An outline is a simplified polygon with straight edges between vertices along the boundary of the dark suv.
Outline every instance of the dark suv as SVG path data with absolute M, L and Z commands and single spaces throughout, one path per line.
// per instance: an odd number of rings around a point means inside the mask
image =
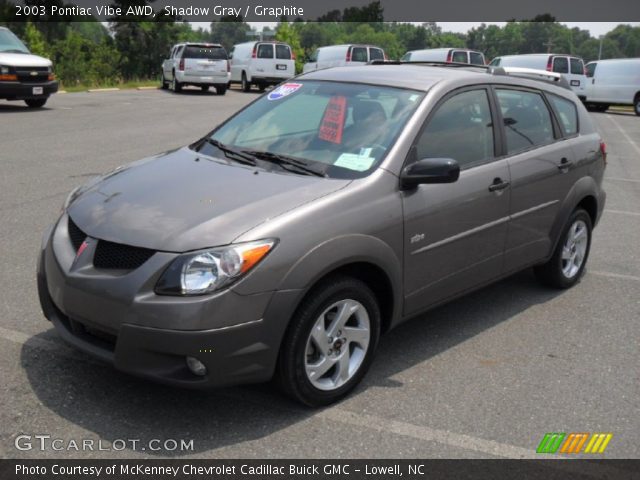
M 276 375 L 286 392 L 308 405 L 328 404 L 344 396 L 361 380 L 370 365 L 381 333 L 435 306 L 531 266 L 546 284 L 564 289 L 578 282 L 585 268 L 593 230 L 605 205 L 605 194 L 601 187 L 606 160 L 605 148 L 584 107 L 559 74 L 459 66 L 387 64 L 319 70 L 299 76 L 263 95 L 192 145 L 130 164 L 72 191 L 60 217 L 44 236 L 37 275 L 42 308 L 65 340 L 124 371 L 170 384 L 195 388 L 264 381 Z

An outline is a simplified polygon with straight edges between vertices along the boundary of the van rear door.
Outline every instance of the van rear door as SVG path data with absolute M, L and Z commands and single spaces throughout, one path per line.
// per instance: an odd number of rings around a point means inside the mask
M 258 43 L 255 47 L 255 56 L 251 61 L 251 68 L 250 68 L 252 77 L 271 77 L 275 76 L 275 71 L 276 69 L 274 59 L 275 51 L 273 43 Z
M 286 44 L 275 44 L 275 76 L 283 78 L 289 78 L 295 75 L 295 60 L 290 46 Z
M 210 77 L 219 79 L 227 76 L 227 53 L 223 47 L 215 45 L 204 44 L 202 45 L 187 45 L 182 54 L 182 58 L 184 61 L 184 70 L 186 76 Z
M 582 59 L 574 57 L 570 57 L 569 62 L 569 78 L 570 84 L 573 90 L 579 95 L 585 95 L 586 79 L 584 65 Z
M 369 61 L 368 58 L 368 51 L 367 47 L 354 46 L 349 48 L 349 52 L 347 56 L 347 65 L 351 64 L 360 65 L 365 64 Z

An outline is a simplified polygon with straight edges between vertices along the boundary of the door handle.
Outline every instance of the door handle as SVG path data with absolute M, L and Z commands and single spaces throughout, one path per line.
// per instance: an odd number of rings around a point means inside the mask
M 490 192 L 499 192 L 509 187 L 510 183 L 510 182 L 503 181 L 500 177 L 496 177 L 493 182 L 488 188 Z
M 560 164 L 556 166 L 561 172 L 566 173 L 573 164 L 574 163 L 570 161 L 565 157 L 563 157 L 560 162 Z

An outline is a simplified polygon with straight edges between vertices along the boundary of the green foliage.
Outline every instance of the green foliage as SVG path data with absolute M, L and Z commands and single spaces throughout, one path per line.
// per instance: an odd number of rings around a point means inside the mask
M 295 63 L 296 73 L 301 73 L 304 62 L 304 51 L 301 46 L 299 35 L 292 25 L 286 22 L 279 24 L 276 30 L 275 39 L 289 44 L 295 55 Z
M 24 42 L 32 53 L 40 56 L 47 57 L 51 54 L 48 49 L 43 36 L 40 32 L 34 25 L 32 22 L 27 22 L 25 28 L 24 34 L 23 36 Z

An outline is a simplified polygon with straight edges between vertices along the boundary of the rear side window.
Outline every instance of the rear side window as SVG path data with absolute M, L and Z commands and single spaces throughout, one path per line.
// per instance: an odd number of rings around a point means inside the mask
M 494 143 L 493 128 L 487 92 L 483 89 L 460 93 L 448 99 L 439 107 L 418 139 L 417 144 L 417 153 L 418 159 L 427 158 L 451 158 L 457 161 L 461 168 L 468 168 L 474 165 L 484 163 L 494 156 Z
M 273 59 L 274 55 L 274 51 L 273 44 L 261 44 L 258 46 L 257 53 L 257 58 L 266 59 Z
M 554 95 L 547 95 L 556 113 L 562 127 L 563 131 L 566 136 L 577 134 L 578 130 L 578 116 L 577 109 L 574 103 L 561 97 Z
M 291 51 L 289 46 L 287 45 L 278 44 L 275 48 L 276 48 L 276 58 L 279 59 L 283 59 L 290 60 L 291 58 Z
M 504 122 L 504 129 L 506 133 L 508 155 L 537 146 L 543 145 L 553 142 L 554 138 L 551 115 L 541 95 L 537 93 L 524 91 L 500 89 L 496 91 Z
M 585 68 L 585 73 L 588 78 L 590 78 L 594 76 L 595 71 L 597 64 L 598 63 L 589 63 L 591 64 L 587 64 Z
M 467 54 L 467 52 L 463 51 L 454 51 L 453 54 L 452 58 L 452 62 L 459 63 L 468 63 Z
M 571 74 L 583 75 L 584 73 L 584 65 L 582 61 L 582 60 L 575 58 L 571 58 L 570 60 Z
M 227 60 L 227 54 L 224 48 L 220 47 L 191 46 L 186 46 L 183 54 L 183 58 L 195 59 Z
M 470 52 L 470 63 L 476 65 L 483 65 L 485 64 L 484 59 L 482 54 L 475 52 Z
M 370 48 L 370 59 L 371 61 L 378 60 L 384 60 L 384 56 L 383 51 L 377 48 Z
M 366 62 L 368 61 L 367 54 L 367 49 L 364 47 L 353 47 L 352 50 L 351 61 L 358 62 Z
M 567 58 L 565 57 L 555 57 L 553 61 L 553 72 L 560 73 L 568 73 L 568 69 L 569 63 Z

